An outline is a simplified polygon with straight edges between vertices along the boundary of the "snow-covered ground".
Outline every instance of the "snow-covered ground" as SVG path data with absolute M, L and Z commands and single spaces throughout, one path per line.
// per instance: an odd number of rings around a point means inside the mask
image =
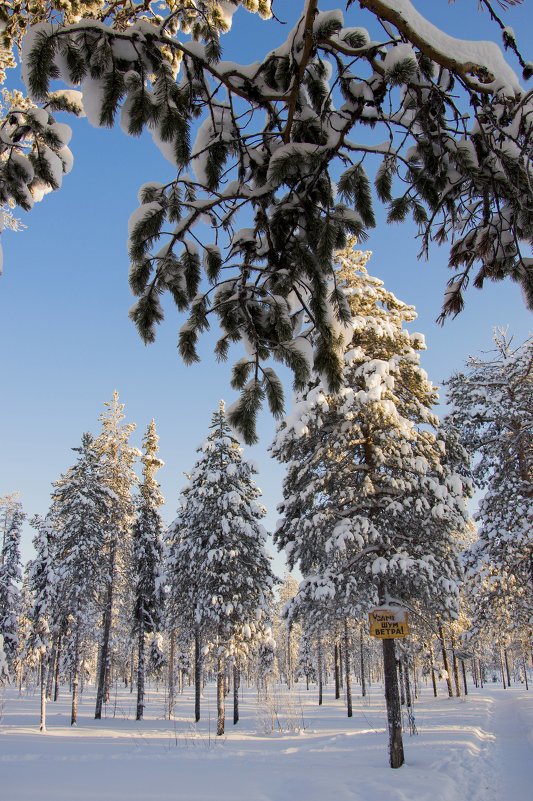
M 93 720 L 93 694 L 86 691 L 79 712 L 79 726 L 70 729 L 68 696 L 65 690 L 58 702 L 48 704 L 48 732 L 38 733 L 38 694 L 32 691 L 19 695 L 15 689 L 4 690 L 0 726 L 0 801 L 229 801 L 496 801 L 528 801 L 532 798 L 530 773 L 533 762 L 533 693 L 520 684 L 504 690 L 498 683 L 481 689 L 470 688 L 467 698 L 448 699 L 443 690 L 436 700 L 424 686 L 415 707 L 417 736 L 403 735 L 407 762 L 399 771 L 388 768 L 382 687 L 374 686 L 365 700 L 354 693 L 354 716 L 348 721 L 342 701 L 335 701 L 331 687 L 326 691 L 324 705 L 319 709 L 315 690 L 299 684 L 289 697 L 286 691 L 276 691 L 269 702 L 258 701 L 254 690 L 244 690 L 239 725 L 234 728 L 229 704 L 227 734 L 221 738 L 214 736 L 215 714 L 213 690 L 209 687 L 203 702 L 203 719 L 197 727 L 191 723 L 193 698 L 190 689 L 178 698 L 175 721 L 163 718 L 164 696 L 154 690 L 149 693 L 146 720 L 136 723 L 134 697 L 122 690 L 107 707 L 107 719 Z

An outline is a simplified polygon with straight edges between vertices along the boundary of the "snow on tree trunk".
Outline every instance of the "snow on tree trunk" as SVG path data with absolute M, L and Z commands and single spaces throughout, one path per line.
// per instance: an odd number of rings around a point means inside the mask
M 40 723 L 39 728 L 40 732 L 46 732 L 46 704 L 47 670 L 48 656 L 44 654 L 41 654 L 40 661 Z
M 77 721 L 78 694 L 80 667 L 80 623 L 79 619 L 76 619 L 75 626 L 75 639 L 73 655 L 72 674 L 72 692 L 71 715 L 71 726 L 76 725 Z
M 439 638 L 441 647 L 441 651 L 445 676 L 447 684 L 448 694 L 450 698 L 453 697 L 453 691 L 449 664 L 447 651 L 446 644 L 443 627 L 442 625 L 439 625 L 438 632 L 439 630 Z
M 176 635 L 176 629 L 172 628 L 170 632 L 168 676 L 168 719 L 171 720 L 174 714 L 175 702 L 175 657 Z

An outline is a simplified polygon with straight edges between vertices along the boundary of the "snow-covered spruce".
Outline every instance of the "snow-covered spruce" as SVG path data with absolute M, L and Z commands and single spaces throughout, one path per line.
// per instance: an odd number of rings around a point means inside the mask
M 64 664 L 68 665 L 72 692 L 71 725 L 76 725 L 78 704 L 81 666 L 92 651 L 101 611 L 99 596 L 106 581 L 106 564 L 102 557 L 108 523 L 113 518 L 116 496 L 105 481 L 103 466 L 93 438 L 90 434 L 84 434 L 80 447 L 73 449 L 79 453 L 77 462 L 55 483 L 52 498 L 52 513 L 56 529 L 55 550 L 59 589 L 59 611 L 61 619 L 56 636 L 55 658 L 58 663 L 55 673 L 59 673 L 61 653 Z
M 196 720 L 200 718 L 201 661 L 203 652 L 211 650 L 216 662 L 218 713 L 217 734 L 224 733 L 224 669 L 230 659 L 238 669 L 239 659 L 262 637 L 271 612 L 274 579 L 265 547 L 265 530 L 259 521 L 266 513 L 259 501 L 260 491 L 253 480 L 254 468 L 243 458 L 241 447 L 232 435 L 226 419 L 225 407 L 222 401 L 212 419 L 210 435 L 199 450 L 200 455 L 189 477 L 189 485 L 182 491 L 180 511 L 170 530 L 167 577 L 170 587 L 170 606 L 174 608 L 181 626 L 188 628 L 195 640 Z
M 344 358 L 343 375 L 345 386 L 337 395 L 328 392 L 327 382 L 316 375 L 295 398 L 294 410 L 279 427 L 272 449 L 275 456 L 287 465 L 280 519 L 274 538 L 279 548 L 285 548 L 290 568 L 297 565 L 305 578 L 288 614 L 316 608 L 318 617 L 340 613 L 359 618 L 374 604 L 420 602 L 435 613 L 445 617 L 457 615 L 460 571 L 456 533 L 464 527 L 467 517 L 461 459 L 466 457 L 455 441 L 449 450 L 447 440 L 432 409 L 438 394 L 419 364 L 418 351 L 425 347 L 422 334 L 410 334 L 403 326 L 417 317 L 414 310 L 386 291 L 381 281 L 368 275 L 365 265 L 370 253 L 354 252 L 351 243 L 335 257 L 339 265 L 335 279 L 349 301 L 350 319 L 339 330 Z M 397 719 L 388 723 L 400 733 Z M 392 663 L 394 659 L 393 641 L 383 641 L 392 648 Z
M 475 457 L 474 477 L 478 487 L 486 490 L 477 511 L 478 539 L 466 553 L 468 593 L 474 619 L 471 635 L 490 629 L 499 641 L 506 634 L 519 635 L 530 627 L 533 592 L 533 340 L 529 339 L 515 348 L 505 332 L 494 331 L 495 350 L 490 356 L 469 358 L 465 372 L 455 373 L 447 383 L 448 398 L 453 408 L 448 420 L 459 432 L 465 445 Z
M 20 549 L 20 541 L 22 524 L 25 518 L 21 502 L 17 494 L 0 497 L 0 532 L 2 539 L 0 557 L 0 633 L 3 637 L 3 648 L 10 673 L 12 674 L 19 644 L 18 631 L 18 617 L 20 613 L 20 584 L 22 580 Z
M 135 587 L 134 626 L 137 637 L 137 703 L 136 720 L 142 719 L 144 707 L 145 669 L 145 634 L 154 634 L 160 629 L 163 616 L 163 588 L 162 565 L 163 543 L 163 523 L 158 508 L 165 502 L 155 477 L 157 470 L 163 466 L 163 462 L 157 457 L 159 438 L 157 434 L 154 420 L 152 420 L 147 429 L 143 442 L 143 478 L 140 484 L 136 518 L 132 531 L 134 563 L 134 583 Z M 154 650 L 153 658 L 158 660 L 158 653 Z
M 533 305 L 532 262 L 522 256 L 520 241 L 532 241 L 531 170 L 532 101 L 496 43 L 456 40 L 425 20 L 410 1 L 362 0 L 360 5 L 372 15 L 377 38 L 360 26 L 359 4 L 351 3 L 345 15 L 339 10 L 320 12 L 318 0 L 302 0 L 300 18 L 278 46 L 249 66 L 221 59 L 221 38 L 239 5 L 268 17 L 270 2 L 200 0 L 194 3 L 162 4 L 171 14 L 104 5 L 90 8 L 101 20 L 74 19 L 66 7 L 59 27 L 45 22 L 33 26 L 24 41 L 25 79 L 34 102 L 50 104 L 46 109 L 17 110 L 4 121 L 1 165 L 9 198 L 28 206 L 34 179 L 54 189 L 61 181 L 61 136 L 47 109 L 68 106 L 68 98 L 50 90 L 50 76 L 81 89 L 84 110 L 93 125 L 120 125 L 131 136 L 147 130 L 175 170 L 175 177 L 164 185 L 146 183 L 130 224 L 131 287 L 139 299 L 130 313 L 145 341 L 152 341 L 164 313 L 159 294 L 168 291 L 187 319 L 180 332 L 180 353 L 187 363 L 198 359 L 197 340 L 216 315 L 223 333 L 215 347 L 218 357 L 227 356 L 231 341 L 243 340 L 248 354 L 232 378 L 242 397 L 230 420 L 253 441 L 257 410 L 266 397 L 273 414 L 282 413 L 283 393 L 275 372 L 262 368 L 269 355 L 291 367 L 300 385 L 308 378 L 308 364 L 294 343 L 301 333 L 301 318 L 306 313 L 317 331 L 316 368 L 327 376 L 328 391 L 339 390 L 342 375 L 329 310 L 342 315 L 342 299 L 327 294 L 334 250 L 343 247 L 349 234 L 361 235 L 375 224 L 367 154 L 379 165 L 373 178 L 378 199 L 388 206 L 388 222 L 400 222 L 411 216 L 421 229 L 424 255 L 433 239 L 440 243 L 454 237 L 449 262 L 455 273 L 445 294 L 443 316 L 462 309 L 466 285 L 509 276 L 521 284 L 528 304 Z M 506 45 L 528 78 L 531 72 L 513 37 L 507 36 Z M 200 281 L 203 270 L 211 286 L 206 290 Z

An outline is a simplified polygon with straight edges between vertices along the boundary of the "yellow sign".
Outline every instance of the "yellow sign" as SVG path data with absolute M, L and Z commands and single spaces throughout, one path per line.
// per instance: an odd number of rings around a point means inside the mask
M 403 638 L 409 635 L 408 612 L 403 609 L 375 608 L 369 612 L 370 636 L 382 639 Z

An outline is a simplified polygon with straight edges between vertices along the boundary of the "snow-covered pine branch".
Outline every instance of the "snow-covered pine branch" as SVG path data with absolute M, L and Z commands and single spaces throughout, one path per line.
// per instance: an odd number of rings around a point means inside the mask
M 299 386 L 308 378 L 309 360 L 293 358 L 293 340 L 314 331 L 314 363 L 334 392 L 341 386 L 340 341 L 332 332 L 331 318 L 342 313 L 340 295 L 327 293 L 334 252 L 353 234 L 362 238 L 374 223 L 368 155 L 372 152 L 381 163 L 374 177 L 376 195 L 389 209 L 389 222 L 400 222 L 411 216 L 419 227 L 425 254 L 431 241 L 452 241 L 450 264 L 454 272 L 445 295 L 443 317 L 461 311 L 465 286 L 508 276 L 521 283 L 527 303 L 533 305 L 531 261 L 521 255 L 521 241 L 532 241 L 531 137 L 533 114 L 531 99 L 497 45 L 453 39 L 422 18 L 410 1 L 367 0 L 362 4 L 395 35 L 377 40 L 359 26 L 356 5 L 348 2 L 347 12 L 319 10 L 318 0 L 305 0 L 299 20 L 279 46 L 250 66 L 222 60 L 220 37 L 240 4 L 267 16 L 270 4 L 208 1 L 182 4 L 160 17 L 132 19 L 119 27 L 105 17 L 56 26 L 44 21 L 31 29 L 24 42 L 26 80 L 33 100 L 45 105 L 60 102 L 50 91 L 51 77 L 80 88 L 88 120 L 99 127 L 119 124 L 132 136 L 146 129 L 177 173 L 168 184 L 142 187 L 139 207 L 130 220 L 131 287 L 139 299 L 130 313 L 144 339 L 151 342 L 163 314 L 159 294 L 169 291 L 180 311 L 190 313 L 180 333 L 180 351 L 186 362 L 197 360 L 196 342 L 216 315 L 223 333 L 214 350 L 225 359 L 230 342 L 246 342 L 251 374 L 231 419 L 253 442 L 257 410 L 266 397 L 275 415 L 281 410 L 282 396 L 260 369 L 269 356 L 291 366 Z M 42 118 L 43 132 L 23 114 L 13 118 L 4 147 L 10 164 L 21 160 L 14 139 L 25 125 L 30 138 L 45 135 L 56 124 Z M 47 186 L 55 187 L 60 179 L 58 143 L 38 149 L 39 182 L 54 160 Z M 12 194 L 31 195 L 32 178 L 27 170 L 10 183 Z M 352 133 L 372 128 L 371 144 L 357 145 Z M 208 286 L 202 282 L 202 264 L 207 265 Z M 309 318 L 309 327 L 301 332 L 302 316 Z M 199 225 L 207 221 L 209 234 Z

